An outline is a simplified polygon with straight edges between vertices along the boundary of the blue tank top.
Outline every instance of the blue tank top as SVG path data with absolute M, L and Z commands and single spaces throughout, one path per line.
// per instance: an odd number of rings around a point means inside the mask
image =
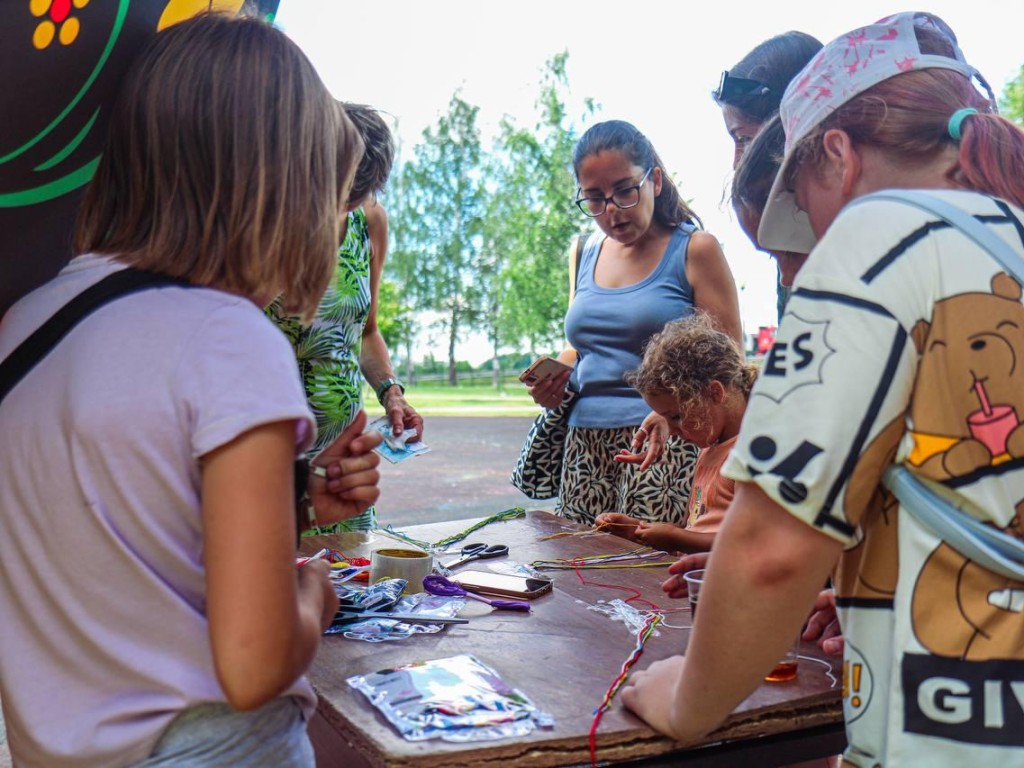
M 672 235 L 661 261 L 650 275 L 638 283 L 620 288 L 602 288 L 594 282 L 594 272 L 605 237 L 596 233 L 589 238 L 581 254 L 575 297 L 565 319 L 566 338 L 580 355 L 573 377 L 573 386 L 580 392 L 569 419 L 570 426 L 597 428 L 612 428 L 637 425 L 650 413 L 650 409 L 636 391 L 624 381 L 625 374 L 639 366 L 646 341 L 669 321 L 693 314 L 693 292 L 685 273 L 685 258 L 690 236 L 695 229 L 692 225 L 680 225 Z

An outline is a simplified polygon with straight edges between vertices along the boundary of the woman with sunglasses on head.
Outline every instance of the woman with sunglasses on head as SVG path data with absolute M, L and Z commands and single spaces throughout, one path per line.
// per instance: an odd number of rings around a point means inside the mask
M 716 238 L 698 229 L 700 221 L 684 202 L 650 141 L 631 123 L 615 120 L 593 125 L 580 139 L 574 151 L 574 170 L 578 183 L 577 204 L 601 229 L 587 240 L 580 257 L 575 298 L 566 316 L 566 337 L 579 356 L 572 383 L 579 394 L 570 416 L 557 512 L 577 522 L 592 524 L 600 513 L 621 513 L 643 521 L 683 523 L 686 516 L 690 484 L 697 451 L 693 444 L 668 440 L 668 425 L 645 405 L 640 395 L 625 382 L 626 373 L 640 365 L 644 343 L 669 321 L 703 310 L 724 331 L 739 341 L 741 334 L 736 286 Z M 549 408 L 560 403 L 570 377 L 568 373 L 530 387 L 534 401 Z
M 754 48 L 730 69 L 723 72 L 718 87 L 712 95 L 721 108 L 726 127 L 734 144 L 733 170 L 738 172 L 747 149 L 762 128 L 777 114 L 783 93 L 791 80 L 822 47 L 821 41 L 800 31 L 790 31 L 765 40 Z M 767 251 L 777 262 L 777 308 L 780 320 L 794 273 L 802 262 L 801 254 Z M 756 235 L 761 209 L 741 201 L 737 196 L 735 178 L 732 199 L 742 229 L 760 250 Z M 776 148 L 769 138 L 768 142 L 761 144 L 759 155 L 762 159 L 756 173 L 760 173 L 776 159 L 769 154 L 763 154 L 763 150 Z M 752 174 L 753 168 L 748 166 L 743 185 L 760 177 Z M 778 150 L 781 155 L 781 131 L 779 131 Z M 775 176 L 771 173 L 767 187 Z
M 767 247 L 810 252 L 766 368 L 755 386 L 738 441 L 722 472 L 738 481 L 736 495 L 714 546 L 701 594 L 701 610 L 686 652 L 636 674 L 622 701 L 657 729 L 687 743 L 710 731 L 758 685 L 793 638 L 825 578 L 832 573 L 851 677 L 844 703 L 849 744 L 843 764 L 854 766 L 1021 764 L 1023 741 L 1017 698 L 1024 656 L 1023 581 L 1003 564 L 961 552 L 919 519 L 930 509 L 946 526 L 983 542 L 1002 531 L 1004 552 L 1020 551 L 1024 479 L 1024 400 L 1020 361 L 1024 353 L 1024 290 L 1015 265 L 1024 255 L 1024 131 L 996 114 L 990 88 L 964 58 L 948 25 L 927 13 L 901 13 L 841 36 L 823 49 L 786 91 L 781 110 L 787 149 L 761 222 L 759 237 Z M 929 488 L 966 511 L 959 512 L 930 498 L 926 508 L 900 489 L 898 498 L 882 485 L 883 475 Z M 957 224 L 908 202 L 907 191 L 949 208 Z

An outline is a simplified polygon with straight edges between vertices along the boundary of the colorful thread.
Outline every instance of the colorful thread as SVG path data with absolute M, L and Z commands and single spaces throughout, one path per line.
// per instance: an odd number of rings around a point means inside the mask
M 649 615 L 648 619 L 638 633 L 636 645 L 630 655 L 623 664 L 618 675 L 608 688 L 601 703 L 597 709 L 588 734 L 588 741 L 592 767 L 596 768 L 597 764 L 596 745 L 596 733 L 605 712 L 610 708 L 612 700 L 625 683 L 628 678 L 630 671 L 642 654 L 647 640 L 662 619 L 660 614 L 653 613 Z
M 573 531 L 566 531 L 560 532 L 546 536 L 537 539 L 538 542 L 546 541 L 558 538 L 566 537 L 587 536 L 591 536 L 603 531 L 601 528 L 596 528 L 591 530 Z
M 526 516 L 526 510 L 521 507 L 513 507 L 485 518 L 461 532 L 432 543 L 415 539 L 394 529 L 391 525 L 376 529 L 377 533 L 397 539 L 428 551 L 443 550 L 452 544 L 463 540 L 479 529 L 496 522 L 502 522 Z
M 673 561 L 662 561 L 643 563 L 634 562 L 664 557 L 665 553 L 650 547 L 643 546 L 626 552 L 614 554 L 585 556 L 574 558 L 532 561 L 531 565 L 538 570 L 568 570 L 587 569 L 599 567 L 653 567 L 670 565 Z M 618 565 L 625 562 L 628 565 Z

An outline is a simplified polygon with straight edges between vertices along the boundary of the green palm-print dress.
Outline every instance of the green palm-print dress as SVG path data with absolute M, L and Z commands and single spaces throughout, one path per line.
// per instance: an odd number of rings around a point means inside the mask
M 330 443 L 351 423 L 362 404 L 362 380 L 359 364 L 362 334 L 370 307 L 370 268 L 371 248 L 366 216 L 361 207 L 348 215 L 345 237 L 338 251 L 338 265 L 333 284 L 329 286 L 322 299 L 316 316 L 309 328 L 303 328 L 297 318 L 282 315 L 277 300 L 266 312 L 288 337 L 294 348 L 309 403 L 317 422 L 317 436 L 313 451 L 317 452 Z M 368 530 L 377 526 L 375 509 L 371 507 L 367 512 L 331 527 L 330 532 L 346 530 Z

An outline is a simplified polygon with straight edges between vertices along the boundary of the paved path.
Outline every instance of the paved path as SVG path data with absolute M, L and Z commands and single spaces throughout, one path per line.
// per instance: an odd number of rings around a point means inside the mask
M 381 498 L 377 506 L 379 523 L 400 527 L 429 522 L 485 516 L 517 505 L 532 509 L 552 509 L 553 501 L 539 502 L 528 499 L 509 482 L 509 476 L 533 417 L 437 417 L 427 418 L 424 437 L 432 452 L 395 465 L 383 461 L 381 468 Z

